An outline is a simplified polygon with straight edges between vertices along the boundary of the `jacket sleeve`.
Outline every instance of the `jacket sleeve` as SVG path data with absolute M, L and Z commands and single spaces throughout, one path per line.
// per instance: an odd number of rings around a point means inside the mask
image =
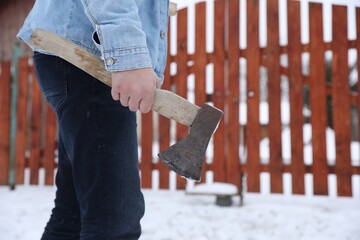
M 95 43 L 101 52 L 107 71 L 123 71 L 151 67 L 151 62 L 146 42 L 146 36 L 143 30 L 138 12 L 138 5 L 136 0 L 81 0 L 86 14 L 94 27 L 94 32 L 92 37 Z

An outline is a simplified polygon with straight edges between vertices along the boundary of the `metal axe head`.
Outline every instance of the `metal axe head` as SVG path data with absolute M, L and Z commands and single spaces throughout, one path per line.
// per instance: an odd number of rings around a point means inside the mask
M 187 179 L 198 181 L 200 182 L 203 163 L 205 159 L 206 150 L 209 142 L 219 123 L 223 114 L 224 113 L 220 110 L 205 103 L 199 110 L 193 122 L 190 127 L 190 132 L 187 137 L 179 141 L 158 155 L 161 160 L 173 171 Z

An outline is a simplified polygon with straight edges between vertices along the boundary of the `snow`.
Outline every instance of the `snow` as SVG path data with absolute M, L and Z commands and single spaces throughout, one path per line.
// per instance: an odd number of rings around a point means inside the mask
M 239 197 L 233 197 L 234 202 L 231 207 L 220 207 L 215 205 L 215 196 L 186 195 L 184 191 L 144 190 L 146 205 L 146 212 L 142 222 L 143 231 L 142 240 L 182 240 L 186 239 L 209 240 L 235 240 L 240 239 L 265 240 L 280 240 L 284 239 L 303 240 L 356 240 L 360 239 L 360 200 L 353 198 L 343 198 L 257 194 L 246 193 L 244 206 L 239 206 Z M 33 240 L 40 239 L 43 228 L 47 221 L 52 207 L 55 191 L 54 187 L 19 186 L 15 191 L 11 191 L 6 187 L 0 187 L 0 240 Z
M 198 194 L 225 195 L 233 195 L 238 194 L 238 190 L 237 186 L 233 185 L 233 184 L 217 182 L 209 183 L 210 182 L 206 183 L 198 184 L 197 185 L 190 187 L 186 190 L 186 193 L 191 194 Z

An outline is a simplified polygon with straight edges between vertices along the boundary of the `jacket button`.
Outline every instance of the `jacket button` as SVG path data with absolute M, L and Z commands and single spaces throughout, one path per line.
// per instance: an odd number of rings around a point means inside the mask
M 113 65 L 115 62 L 115 60 L 111 57 L 110 57 L 106 59 L 106 64 L 109 66 Z
M 160 36 L 163 40 L 166 36 L 166 32 L 162 31 L 160 32 Z

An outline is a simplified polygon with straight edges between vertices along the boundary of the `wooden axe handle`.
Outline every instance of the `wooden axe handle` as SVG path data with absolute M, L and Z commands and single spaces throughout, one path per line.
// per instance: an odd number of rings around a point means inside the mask
M 103 61 L 97 56 L 90 53 L 74 43 L 66 39 L 41 29 L 37 29 L 31 34 L 30 44 L 32 47 L 44 50 L 44 51 L 49 52 L 71 63 L 111 87 L 111 73 L 105 69 Z M 174 120 L 179 123 L 183 124 L 187 126 L 191 126 L 200 108 L 181 97 L 169 91 L 158 89 L 155 92 L 155 97 L 152 110 L 166 117 Z

